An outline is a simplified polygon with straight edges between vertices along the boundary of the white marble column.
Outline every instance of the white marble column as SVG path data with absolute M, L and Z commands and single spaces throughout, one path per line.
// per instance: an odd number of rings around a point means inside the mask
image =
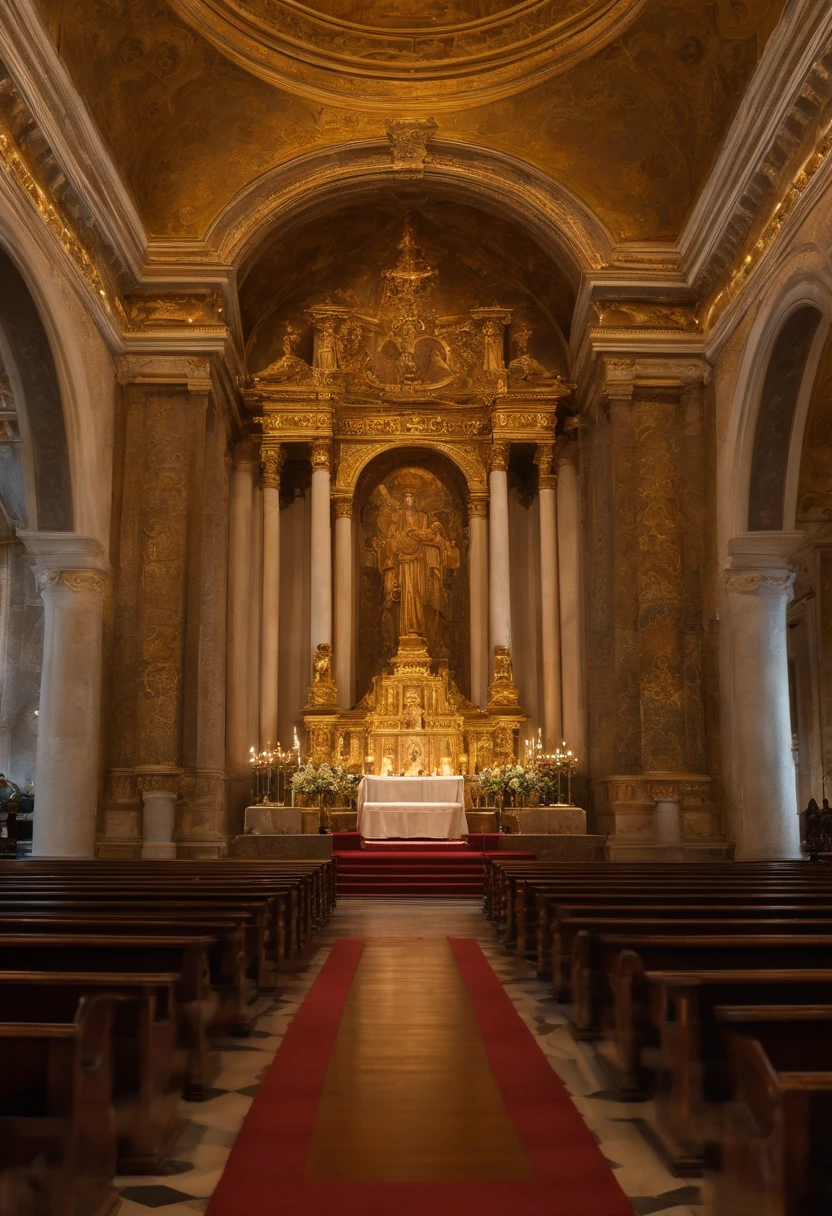
M 17 533 L 31 558 L 44 606 L 44 635 L 34 785 L 36 801 L 33 855 L 60 857 L 93 857 L 95 852 L 96 812 L 99 790 L 99 756 L 102 680 L 103 596 L 109 571 L 102 544 L 93 538 L 67 533 L 21 533 Z
M 734 780 L 736 859 L 799 858 L 799 826 L 789 700 L 786 612 L 793 595 L 794 574 L 787 561 L 799 542 L 801 533 L 747 533 L 729 541 L 730 568 L 723 577 L 728 609 L 732 715 L 734 743 Z
M 227 681 L 227 769 L 232 778 L 248 780 L 248 752 L 254 740 L 250 740 L 248 727 L 249 707 L 248 687 L 249 679 L 248 643 L 249 639 L 249 602 L 254 589 L 251 582 L 251 536 L 253 493 L 257 463 L 256 452 L 250 443 L 241 443 L 234 449 L 231 479 L 228 570 Z
M 322 643 L 332 644 L 332 541 L 330 491 L 330 476 L 331 446 L 329 441 L 315 441 L 312 446 L 311 513 L 311 637 L 310 674 L 312 657 L 317 646 Z
M 352 664 L 353 636 L 353 570 L 354 558 L 353 535 L 353 500 L 340 498 L 335 501 L 335 582 L 334 605 L 334 651 L 336 684 L 339 691 L 341 704 L 346 707 L 352 706 L 354 699 Z
M 264 447 L 261 452 L 262 548 L 261 654 L 260 659 L 260 701 L 259 720 L 261 749 L 270 744 L 273 748 L 278 741 L 278 664 L 280 565 L 280 481 L 282 468 L 285 461 L 285 448 L 280 445 L 274 447 Z
M 483 498 L 469 500 L 469 578 L 471 701 L 484 710 L 487 706 L 489 674 L 488 607 L 487 501 Z
M 582 770 L 586 761 L 586 699 L 584 662 L 583 593 L 580 485 L 578 476 L 576 445 L 571 444 L 558 458 L 557 495 L 557 519 L 562 673 L 562 734 L 568 745 L 577 756 Z
M 249 742 L 248 746 L 257 745 L 260 738 L 260 683 L 261 663 L 260 659 L 262 604 L 263 538 L 263 522 L 262 491 L 256 469 L 252 484 L 251 526 L 249 535 L 250 560 L 247 640 L 246 644 L 248 668 L 247 684 L 248 696 L 248 714 L 246 731 Z
M 502 442 L 495 442 L 492 447 L 489 481 L 490 499 L 489 539 L 490 543 L 489 564 L 490 652 L 492 658 L 496 646 L 511 647 L 511 600 L 507 472 L 509 453 L 509 444 Z
M 543 732 L 547 749 L 551 750 L 559 746 L 563 737 L 561 699 L 561 649 L 556 487 L 557 475 L 554 469 L 554 444 L 539 444 L 535 456 L 538 472 L 540 531 L 541 652 L 543 697 Z

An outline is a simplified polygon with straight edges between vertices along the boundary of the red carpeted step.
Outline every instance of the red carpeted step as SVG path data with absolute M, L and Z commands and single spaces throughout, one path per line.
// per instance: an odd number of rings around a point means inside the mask
M 484 853 L 455 847 L 430 847 L 454 842 L 413 841 L 409 842 L 383 842 L 385 847 L 338 850 L 335 854 L 337 895 L 348 898 L 400 897 L 415 898 L 481 898 L 484 888 Z M 504 856 L 533 859 L 535 854 L 517 851 Z

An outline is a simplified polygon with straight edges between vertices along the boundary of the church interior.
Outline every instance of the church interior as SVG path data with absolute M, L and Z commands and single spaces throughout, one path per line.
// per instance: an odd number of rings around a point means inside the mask
M 832 1210 L 832 110 L 832 8 L 824 0 L 7 0 L 0 11 L 0 1216 L 231 1216 L 278 1211 L 297 1216 L 457 1216 L 824 1216 Z

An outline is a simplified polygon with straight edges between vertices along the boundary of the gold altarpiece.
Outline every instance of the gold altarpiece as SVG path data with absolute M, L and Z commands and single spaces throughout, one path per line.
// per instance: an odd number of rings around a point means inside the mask
M 284 445 L 311 445 L 313 467 L 329 466 L 335 514 L 355 517 L 356 491 L 373 463 L 399 452 L 412 474 L 423 451 L 426 466 L 438 457 L 454 465 L 467 491 L 467 517 L 487 515 L 489 469 L 507 469 L 512 444 L 552 446 L 556 441 L 559 405 L 573 388 L 533 355 L 535 334 L 524 319 L 495 303 L 439 318 L 430 305 L 437 270 L 426 264 L 408 215 L 395 266 L 382 272 L 381 301 L 376 314 L 351 304 L 324 302 L 305 311 L 312 333 L 311 360 L 300 355 L 304 336 L 289 322 L 284 327 L 282 356 L 256 375 L 244 397 L 259 427 L 262 459 Z M 429 624 L 414 633 L 400 604 L 398 637 L 376 661 L 377 667 L 356 706 L 344 706 L 336 689 L 331 646 L 318 647 L 304 718 L 309 759 L 338 761 L 362 772 L 371 756 L 374 772 L 435 771 L 450 762 L 455 771 L 509 762 L 515 757 L 518 729 L 526 718 L 507 649 L 490 656 L 493 674 L 485 710 L 472 704 L 460 690 L 446 650 L 428 649 Z M 437 534 L 422 541 L 443 553 L 441 568 L 454 568 L 455 537 L 426 512 L 420 513 Z M 395 502 L 385 487 L 393 511 L 404 511 L 407 485 L 394 487 Z

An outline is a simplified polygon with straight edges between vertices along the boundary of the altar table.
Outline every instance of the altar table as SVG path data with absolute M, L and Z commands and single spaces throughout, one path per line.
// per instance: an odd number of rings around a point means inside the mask
M 362 836 L 368 839 L 407 838 L 458 839 L 468 834 L 464 807 L 464 780 L 461 776 L 443 777 L 399 777 L 365 776 L 359 785 L 357 827 Z

